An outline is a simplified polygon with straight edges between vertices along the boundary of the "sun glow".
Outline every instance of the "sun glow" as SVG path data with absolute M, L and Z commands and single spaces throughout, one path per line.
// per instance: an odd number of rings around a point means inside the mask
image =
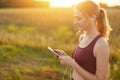
M 76 4 L 80 2 L 85 0 L 34 0 L 39 2 L 40 1 L 48 1 L 50 3 L 50 7 L 71 7 L 75 4 Z M 102 0 L 91 0 L 98 4 L 99 3 L 103 2 L 101 3 L 107 3 L 109 5 L 110 4 L 115 5 L 115 2 L 111 0 L 106 0 L 108 1 Z M 119 3 L 120 3 L 120 1 L 118 0 L 115 1 Z
M 51 8 L 52 7 L 72 7 L 74 3 L 75 4 L 79 2 L 84 0 L 49 0 Z

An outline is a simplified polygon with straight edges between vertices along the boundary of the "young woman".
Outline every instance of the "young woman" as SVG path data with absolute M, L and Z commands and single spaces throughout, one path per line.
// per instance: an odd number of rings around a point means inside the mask
M 107 75 L 108 71 L 109 59 L 109 46 L 107 41 L 110 33 L 111 29 L 108 22 L 107 16 L 105 10 L 101 8 L 95 3 L 91 1 L 85 1 L 80 3 L 75 6 L 74 11 L 75 20 L 74 22 L 77 27 L 80 31 L 85 32 L 80 37 L 79 43 L 78 44 L 74 50 L 72 56 L 72 58 L 69 56 L 64 52 L 60 50 L 54 50 L 57 52 L 61 54 L 66 54 L 64 55 L 60 55 L 59 57 L 60 63 L 66 65 L 72 68 L 73 70 L 72 76 L 73 80 L 106 80 Z

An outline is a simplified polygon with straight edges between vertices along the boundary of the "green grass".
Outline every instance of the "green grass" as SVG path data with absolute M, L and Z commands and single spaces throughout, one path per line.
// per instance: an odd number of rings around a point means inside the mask
M 40 49 L 35 49 L 27 47 L 19 47 L 11 45 L 1 45 L 0 48 L 1 53 L 0 60 L 0 79 L 3 80 L 3 79 L 8 80 L 24 80 L 28 79 L 35 78 L 35 80 L 48 79 L 48 80 L 51 79 L 51 80 L 54 78 L 51 76 L 55 76 L 55 78 L 59 78 L 59 80 L 64 72 L 64 71 L 61 70 L 66 68 L 64 68 L 64 67 L 60 65 L 59 61 L 55 59 L 54 58 L 47 49 L 42 50 Z M 61 76 L 59 76 L 60 74 Z
M 54 58 L 52 54 L 48 51 L 47 46 L 50 46 L 54 48 L 58 48 L 62 49 L 70 55 L 71 55 L 72 51 L 76 44 L 78 40 L 78 36 L 76 36 L 76 32 L 74 29 L 73 19 L 74 20 L 73 14 L 73 10 L 68 8 L 66 9 L 0 9 L 0 80 L 62 80 L 63 75 L 66 74 L 65 79 L 69 79 L 70 73 L 69 75 L 69 70 L 65 70 L 68 68 L 66 67 L 61 65 L 59 61 Z M 110 47 L 110 51 L 111 59 L 110 64 L 111 62 L 110 72 L 110 76 L 109 78 L 113 80 L 118 80 L 120 77 L 119 78 L 120 72 L 119 68 L 120 66 L 120 43 L 119 45 L 120 38 L 119 33 L 120 35 L 120 22 L 119 24 L 120 16 L 120 10 L 118 9 L 107 9 L 108 17 L 110 21 L 110 25 L 112 26 L 113 30 L 110 35 L 109 43 Z M 118 69 L 115 69 L 114 65 L 118 65 Z

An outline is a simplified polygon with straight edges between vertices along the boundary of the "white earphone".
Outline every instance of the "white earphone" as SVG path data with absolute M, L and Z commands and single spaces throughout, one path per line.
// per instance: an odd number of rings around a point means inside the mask
M 91 22 L 92 21 L 95 19 L 91 18 Z

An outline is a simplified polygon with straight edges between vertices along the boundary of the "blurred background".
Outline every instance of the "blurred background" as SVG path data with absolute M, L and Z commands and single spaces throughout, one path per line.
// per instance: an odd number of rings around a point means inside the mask
M 60 64 L 59 60 L 55 59 L 48 49 L 46 48 L 49 46 L 53 48 L 58 48 L 63 50 L 71 56 L 71 54 L 74 48 L 78 41 L 78 36 L 80 35 L 76 35 L 76 31 L 74 28 L 75 25 L 73 23 L 74 19 L 73 12 L 73 8 L 74 4 L 84 0 L 0 0 L 0 80 L 62 80 L 64 75 L 65 80 L 69 80 L 70 78 L 70 69 Z M 120 78 L 120 41 L 120 1 L 118 0 L 92 0 L 94 1 L 102 7 L 105 8 L 108 14 L 108 18 L 111 26 L 113 29 L 110 35 L 109 43 L 110 47 L 110 66 L 109 79 L 107 80 L 119 80 Z

